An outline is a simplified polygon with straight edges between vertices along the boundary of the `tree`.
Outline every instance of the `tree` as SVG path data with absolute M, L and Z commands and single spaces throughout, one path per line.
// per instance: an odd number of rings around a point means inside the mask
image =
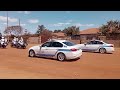
M 54 33 L 63 32 L 60 30 L 54 30 Z
M 41 39 L 42 43 L 46 41 L 51 38 L 52 38 L 52 32 L 46 29 L 42 31 L 41 35 Z
M 41 34 L 44 29 L 45 31 L 45 29 L 44 25 L 38 25 L 38 30 L 37 28 L 36 34 L 40 35 Z
M 10 26 L 6 28 L 4 32 L 6 34 L 14 35 L 17 36 L 22 34 L 23 30 L 24 29 L 20 26 Z
M 64 32 L 66 36 L 79 35 L 80 31 L 79 33 L 79 27 L 73 26 L 66 28 L 62 31 Z
M 112 20 L 108 21 L 105 25 L 103 25 L 98 29 L 100 29 L 100 33 L 103 35 L 106 35 L 112 33 L 120 33 L 120 21 L 116 20 L 112 21 L 114 20 Z

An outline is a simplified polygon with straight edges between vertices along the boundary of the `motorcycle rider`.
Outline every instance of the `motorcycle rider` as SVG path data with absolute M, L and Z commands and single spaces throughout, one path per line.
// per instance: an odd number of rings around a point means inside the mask
M 13 44 L 16 45 L 18 40 L 17 39 L 15 36 L 14 39 L 12 41 Z
M 2 39 L 0 41 L 0 46 L 3 46 L 1 45 L 6 44 L 6 40 L 3 36 Z
M 3 37 L 2 36 L 1 43 L 2 41 L 5 42 L 5 38 Z
M 18 44 L 17 48 L 26 48 L 26 44 L 23 39 L 22 36 L 21 38 L 18 42 Z
M 20 44 L 24 43 L 23 42 L 23 38 L 21 36 L 21 39 L 17 42 Z

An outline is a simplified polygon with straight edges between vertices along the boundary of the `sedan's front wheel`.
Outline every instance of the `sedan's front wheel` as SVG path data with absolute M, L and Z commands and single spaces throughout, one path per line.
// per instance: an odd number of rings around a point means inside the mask
M 60 61 L 64 61 L 66 58 L 64 54 L 63 53 L 59 53 L 57 56 L 57 59 Z
M 32 50 L 30 50 L 29 53 L 29 57 L 35 57 L 35 52 Z

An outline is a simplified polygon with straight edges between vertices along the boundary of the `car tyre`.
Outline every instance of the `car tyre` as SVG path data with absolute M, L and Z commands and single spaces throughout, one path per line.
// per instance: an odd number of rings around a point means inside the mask
M 35 54 L 34 50 L 30 50 L 29 53 L 29 57 L 35 57 Z
M 62 61 L 66 60 L 66 58 L 65 54 L 61 53 L 58 53 L 57 58 L 58 61 Z
M 99 52 L 103 54 L 104 53 L 106 53 L 106 49 L 104 48 L 100 48 Z

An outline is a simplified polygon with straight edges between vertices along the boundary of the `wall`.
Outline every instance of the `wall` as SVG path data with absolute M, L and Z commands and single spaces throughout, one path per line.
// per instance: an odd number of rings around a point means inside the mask
M 28 43 L 33 44 L 38 44 L 42 42 L 40 40 L 42 39 L 39 37 L 29 37 L 28 42 Z M 120 47 L 120 40 L 107 40 L 103 38 L 105 37 L 103 37 L 100 39 L 107 43 L 114 44 L 115 47 Z M 66 39 L 73 42 L 77 44 L 80 44 L 80 40 L 76 40 Z M 82 43 L 88 42 L 89 40 L 82 39 L 81 42 Z
M 120 47 L 120 40 L 102 40 L 105 41 L 107 43 L 114 44 L 114 47 Z
M 68 40 L 77 44 L 80 44 L 80 40 Z
M 40 40 L 40 38 L 38 37 L 29 37 L 28 42 L 30 44 L 37 44 L 41 43 Z
M 120 40 L 102 40 L 105 42 L 110 44 L 114 44 L 114 47 L 120 47 Z M 77 44 L 80 44 L 80 40 L 69 40 Z M 85 43 L 89 41 L 90 40 L 82 40 L 81 43 Z

